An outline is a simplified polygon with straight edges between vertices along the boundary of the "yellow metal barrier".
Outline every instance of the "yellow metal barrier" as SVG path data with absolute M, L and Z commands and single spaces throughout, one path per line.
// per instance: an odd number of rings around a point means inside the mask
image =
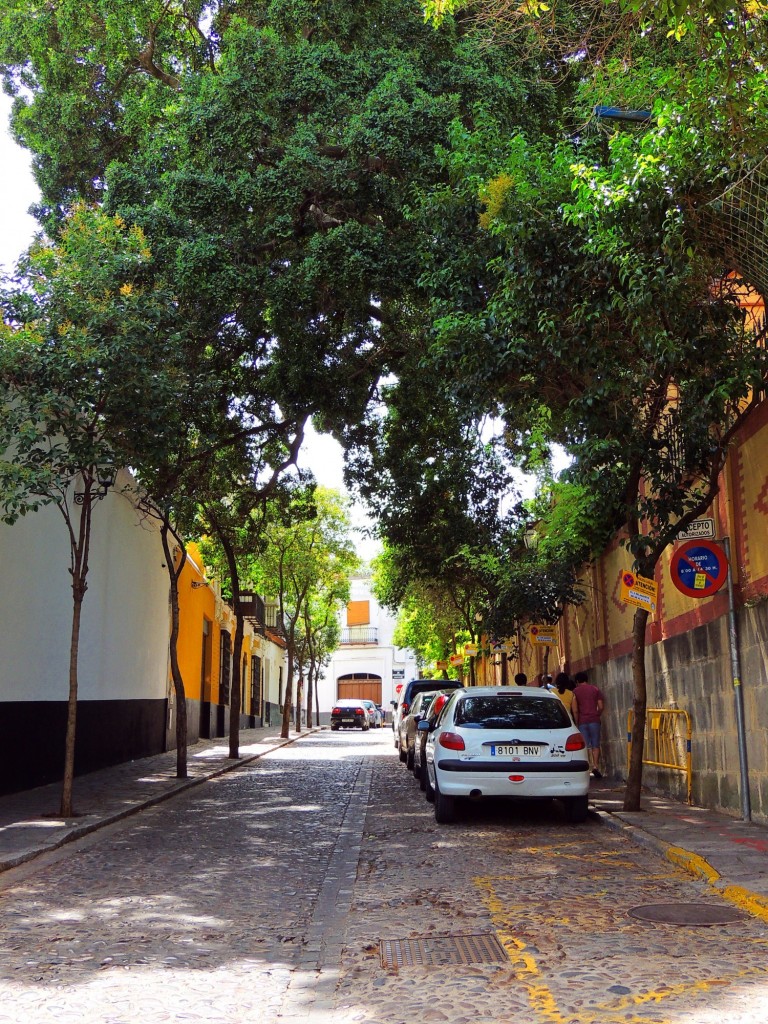
M 669 709 L 649 708 L 646 712 L 643 765 L 665 768 L 685 773 L 687 781 L 687 803 L 692 804 L 692 784 L 691 721 L 688 712 L 680 709 Z M 628 766 L 631 756 L 631 739 L 634 712 L 631 708 L 628 713 L 627 726 Z

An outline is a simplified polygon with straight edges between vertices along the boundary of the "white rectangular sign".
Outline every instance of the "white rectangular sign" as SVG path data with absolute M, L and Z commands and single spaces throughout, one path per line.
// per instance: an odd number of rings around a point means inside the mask
M 713 518 L 704 518 L 692 521 L 685 530 L 681 531 L 677 534 L 676 540 L 680 541 L 684 541 L 700 539 L 714 539 L 715 535 L 715 523 Z

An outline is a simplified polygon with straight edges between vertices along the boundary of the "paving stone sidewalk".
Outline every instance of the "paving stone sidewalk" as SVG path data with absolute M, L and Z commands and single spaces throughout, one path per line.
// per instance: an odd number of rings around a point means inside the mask
M 176 779 L 176 750 L 124 763 L 80 776 L 75 779 L 73 802 L 77 816 L 68 820 L 58 817 L 61 789 L 60 782 L 0 797 L 0 872 L 15 866 L 147 807 L 165 800 L 179 792 L 224 772 L 230 771 L 279 747 L 294 741 L 311 730 L 300 733 L 291 732 L 288 739 L 281 739 L 279 726 L 240 731 L 240 760 L 230 760 L 228 738 L 199 741 L 188 748 L 188 779 Z

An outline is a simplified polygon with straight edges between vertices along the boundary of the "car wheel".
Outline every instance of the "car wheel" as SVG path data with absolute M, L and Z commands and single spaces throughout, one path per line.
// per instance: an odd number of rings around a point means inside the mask
M 416 764 L 414 759 L 414 763 L 412 769 L 413 774 L 415 779 L 419 780 L 421 776 L 421 764 Z
M 426 767 L 425 768 L 423 774 L 425 779 L 424 788 L 425 798 L 428 803 L 434 803 L 435 799 L 435 791 L 430 781 Z
M 455 822 L 457 818 L 457 799 L 443 794 L 437 789 L 435 789 L 434 800 L 434 812 L 436 822 L 440 824 L 449 824 Z
M 405 761 L 407 770 L 413 772 L 414 768 L 414 752 L 411 748 L 406 751 L 406 759 Z
M 331 725 L 331 731 L 337 731 L 339 730 L 339 726 L 337 725 Z
M 566 820 L 570 823 L 581 823 L 585 821 L 588 811 L 588 795 L 573 797 L 563 798 L 562 802 L 565 812 Z
M 370 727 L 367 725 L 363 725 L 362 727 L 362 731 L 368 731 Z
M 422 765 L 419 769 L 419 773 L 418 777 L 419 787 L 422 791 L 426 791 L 427 775 L 426 766 Z
M 399 761 L 402 763 L 406 763 L 407 755 L 406 751 L 400 746 L 398 750 Z

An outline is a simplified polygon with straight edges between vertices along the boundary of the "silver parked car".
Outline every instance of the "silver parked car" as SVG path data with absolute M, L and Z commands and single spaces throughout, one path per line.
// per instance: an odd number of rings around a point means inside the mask
M 376 705 L 374 701 L 366 699 L 362 699 L 362 702 L 368 711 L 370 724 L 372 728 L 380 728 L 383 724 L 383 714 L 380 708 Z
M 583 822 L 588 812 L 589 766 L 583 738 L 557 695 L 541 688 L 509 687 L 477 687 L 459 691 L 452 695 L 434 723 L 422 720 L 417 728 L 428 733 L 424 754 L 427 772 L 426 797 L 434 804 L 436 820 L 441 823 L 453 822 L 464 798 L 500 797 L 531 798 L 553 797 L 561 801 L 570 822 Z

